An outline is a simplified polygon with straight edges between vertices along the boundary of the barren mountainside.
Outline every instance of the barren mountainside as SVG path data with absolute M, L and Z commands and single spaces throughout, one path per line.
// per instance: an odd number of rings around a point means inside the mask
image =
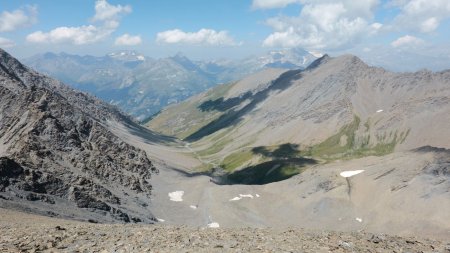
M 169 107 L 148 123 L 149 128 L 169 135 L 174 135 L 191 142 L 193 147 L 202 158 L 211 164 L 200 169 L 217 165 L 228 171 L 234 171 L 263 163 L 274 158 L 305 157 L 319 161 L 331 161 L 341 159 L 349 159 L 373 155 L 384 155 L 397 151 L 411 150 L 427 145 L 450 149 L 450 71 L 432 72 L 425 70 L 413 73 L 393 73 L 380 68 L 370 67 L 355 56 L 345 55 L 334 58 L 325 56 L 317 60 L 304 70 L 293 70 L 282 73 L 265 70 L 233 84 L 219 86 L 179 104 Z
M 147 157 L 145 152 L 124 142 L 105 127 L 108 120 L 131 124 L 135 124 L 115 108 L 88 95 L 73 90 L 55 80 L 39 74 L 27 68 L 4 51 L 0 51 L 0 201 L 2 207 L 29 211 L 46 215 L 68 218 L 94 221 L 153 222 L 154 218 L 147 207 L 152 188 L 150 181 L 151 175 L 157 171 Z

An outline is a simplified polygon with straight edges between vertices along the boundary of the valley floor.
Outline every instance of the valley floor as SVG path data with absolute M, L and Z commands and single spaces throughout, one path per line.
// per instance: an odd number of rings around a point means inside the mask
M 95 224 L 44 217 L 4 209 L 0 209 L 0 252 L 331 252 L 450 252 L 450 241 L 440 241 L 410 237 L 402 237 L 367 233 L 363 231 L 351 232 L 340 232 L 318 231 L 299 229 L 274 229 L 242 228 L 227 229 L 219 228 L 198 228 L 182 226 L 104 224 Z
M 160 161 L 152 159 L 160 172 L 152 177 L 153 192 L 149 208 L 162 225 L 200 227 L 217 226 L 228 229 L 251 228 L 268 228 L 283 229 L 293 227 L 297 229 L 317 229 L 349 232 L 362 230 L 374 233 L 384 233 L 402 236 L 423 236 L 442 240 L 450 238 L 450 185 L 448 170 L 449 156 L 448 151 L 431 148 L 422 150 L 395 153 L 380 157 L 373 156 L 314 165 L 298 175 L 286 180 L 263 185 L 217 185 L 209 176 L 193 172 L 192 168 L 200 162 L 193 157 L 183 143 L 168 146 L 154 143 L 141 132 L 140 138 L 130 130 L 116 125 L 112 130 L 119 136 L 131 144 L 143 149 L 152 157 L 161 157 Z M 343 171 L 359 171 L 363 172 L 350 178 L 345 178 L 340 175 Z

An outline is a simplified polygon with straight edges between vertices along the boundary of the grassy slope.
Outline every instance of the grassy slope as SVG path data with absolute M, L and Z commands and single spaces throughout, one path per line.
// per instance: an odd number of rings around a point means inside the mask
M 214 88 L 207 91 L 203 96 L 199 96 L 198 99 L 190 99 L 168 108 L 160 113 L 146 125 L 146 126 L 155 131 L 162 133 L 162 134 L 175 136 L 182 139 L 190 135 L 195 132 L 203 126 L 218 118 L 224 112 L 210 111 L 202 111 L 198 108 L 202 103 L 208 100 L 214 100 L 224 96 L 235 83 L 225 84 L 217 86 Z
M 359 117 L 355 116 L 353 121 L 342 127 L 339 131 L 322 142 L 303 150 L 299 150 L 298 146 L 290 144 L 283 144 L 278 146 L 264 147 L 258 147 L 266 152 L 255 152 L 255 149 L 248 149 L 233 153 L 224 158 L 220 166 L 227 172 L 230 173 L 229 179 L 238 183 L 264 183 L 278 181 L 300 173 L 306 166 L 310 166 L 318 162 L 328 162 L 340 159 L 353 159 L 371 155 L 378 156 L 382 156 L 393 152 L 397 144 L 403 142 L 409 133 L 409 130 L 400 132 L 396 131 L 386 133 L 378 135 L 376 144 L 369 145 L 370 137 L 368 133 L 371 124 L 367 122 L 362 126 Z M 366 136 L 357 136 L 356 131 L 364 126 Z M 311 159 L 306 162 L 301 159 Z M 267 173 L 275 167 L 273 172 Z M 253 179 L 249 181 L 248 177 Z

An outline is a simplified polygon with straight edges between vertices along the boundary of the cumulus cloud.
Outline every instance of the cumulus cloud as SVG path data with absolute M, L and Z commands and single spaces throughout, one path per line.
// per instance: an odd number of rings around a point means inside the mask
M 160 43 L 164 43 L 173 44 L 177 43 L 194 44 L 219 45 L 226 45 L 231 46 L 238 45 L 233 38 L 229 36 L 227 31 L 217 31 L 210 29 L 201 29 L 196 32 L 185 32 L 181 30 L 177 29 L 169 30 L 163 32 L 159 32 L 156 37 L 156 41 Z
M 114 31 L 103 27 L 96 27 L 92 25 L 87 26 L 73 27 L 59 27 L 54 29 L 49 32 L 45 32 L 39 31 L 30 34 L 26 37 L 27 41 L 35 43 L 70 43 L 76 45 L 80 45 L 93 43 L 98 41 L 106 37 Z
M 405 47 L 415 47 L 420 46 L 424 44 L 424 41 L 421 39 L 413 36 L 407 35 L 405 35 L 392 42 L 391 45 L 396 48 Z
M 131 13 L 132 9 L 131 6 L 127 5 L 126 6 L 118 5 L 115 6 L 110 4 L 105 0 L 98 0 L 95 5 L 95 14 L 93 18 L 91 19 L 94 21 L 101 21 L 114 20 L 118 18 L 118 17 L 122 15 Z
M 140 36 L 133 36 L 128 34 L 124 34 L 121 36 L 117 37 L 115 41 L 115 45 L 120 46 L 133 46 L 138 45 L 142 43 L 142 40 Z
M 382 24 L 378 23 L 371 23 L 375 9 L 380 2 L 377 0 L 367 0 L 363 1 L 343 0 L 334 1 L 330 0 L 299 0 L 303 5 L 299 16 L 295 17 L 278 17 L 269 19 L 265 22 L 275 31 L 264 40 L 263 45 L 270 47 L 295 47 L 299 46 L 311 50 L 320 50 L 339 49 L 348 47 L 356 43 L 364 36 L 368 34 L 372 34 L 381 29 Z
M 400 29 L 407 29 L 420 32 L 427 33 L 435 31 L 443 20 L 450 18 L 450 1 L 446 0 L 413 0 L 407 1 L 401 0 L 398 0 L 391 2 L 391 5 L 400 8 L 400 14 L 396 17 L 394 21 L 394 25 Z
M 288 5 L 293 3 L 300 2 L 299 0 L 253 0 L 252 4 L 252 8 L 257 9 L 267 9 L 278 8 L 282 8 Z
M 15 43 L 13 41 L 6 38 L 0 37 L 0 47 L 3 48 L 7 48 L 15 46 Z
M 27 27 L 37 22 L 37 16 L 38 12 L 36 6 L 26 6 L 26 7 L 12 11 L 13 12 L 3 11 L 0 15 L 0 32 L 8 32 L 13 31 L 20 28 Z
M 94 25 L 86 25 L 75 27 L 65 27 L 67 26 L 58 27 L 48 32 L 38 31 L 30 34 L 26 37 L 27 41 L 34 43 L 68 43 L 76 45 L 92 44 L 108 37 L 116 30 L 119 25 L 120 18 L 124 15 L 129 13 L 132 11 L 130 6 L 111 5 L 105 0 L 97 0 L 95 4 L 95 14 L 91 21 L 98 23 Z

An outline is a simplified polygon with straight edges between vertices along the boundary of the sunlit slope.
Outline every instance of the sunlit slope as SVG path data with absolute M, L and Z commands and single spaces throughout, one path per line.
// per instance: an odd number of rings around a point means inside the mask
M 313 159 L 314 163 L 342 159 L 349 159 L 372 155 L 384 155 L 401 150 L 409 150 L 426 145 L 450 148 L 450 71 L 437 72 L 423 71 L 412 73 L 394 73 L 368 66 L 355 56 L 346 55 L 336 58 L 324 57 L 318 60 L 305 70 L 294 70 L 274 75 L 266 75 L 267 79 L 259 79 L 247 84 L 243 81 L 233 84 L 220 86 L 178 105 L 173 106 L 162 112 L 147 125 L 152 129 L 167 134 L 176 136 L 190 142 L 197 155 L 210 162 L 204 169 L 217 165 L 230 172 L 240 169 L 246 169 L 275 160 L 283 162 L 264 166 L 266 174 L 277 165 L 282 177 L 292 171 L 296 173 L 300 171 L 298 162 L 286 162 L 292 159 Z M 288 157 L 270 155 L 257 151 L 262 148 L 272 152 L 284 146 L 294 151 Z M 261 174 L 261 167 L 254 170 Z M 300 167 L 306 166 L 303 160 Z M 291 165 L 298 169 L 290 170 Z

